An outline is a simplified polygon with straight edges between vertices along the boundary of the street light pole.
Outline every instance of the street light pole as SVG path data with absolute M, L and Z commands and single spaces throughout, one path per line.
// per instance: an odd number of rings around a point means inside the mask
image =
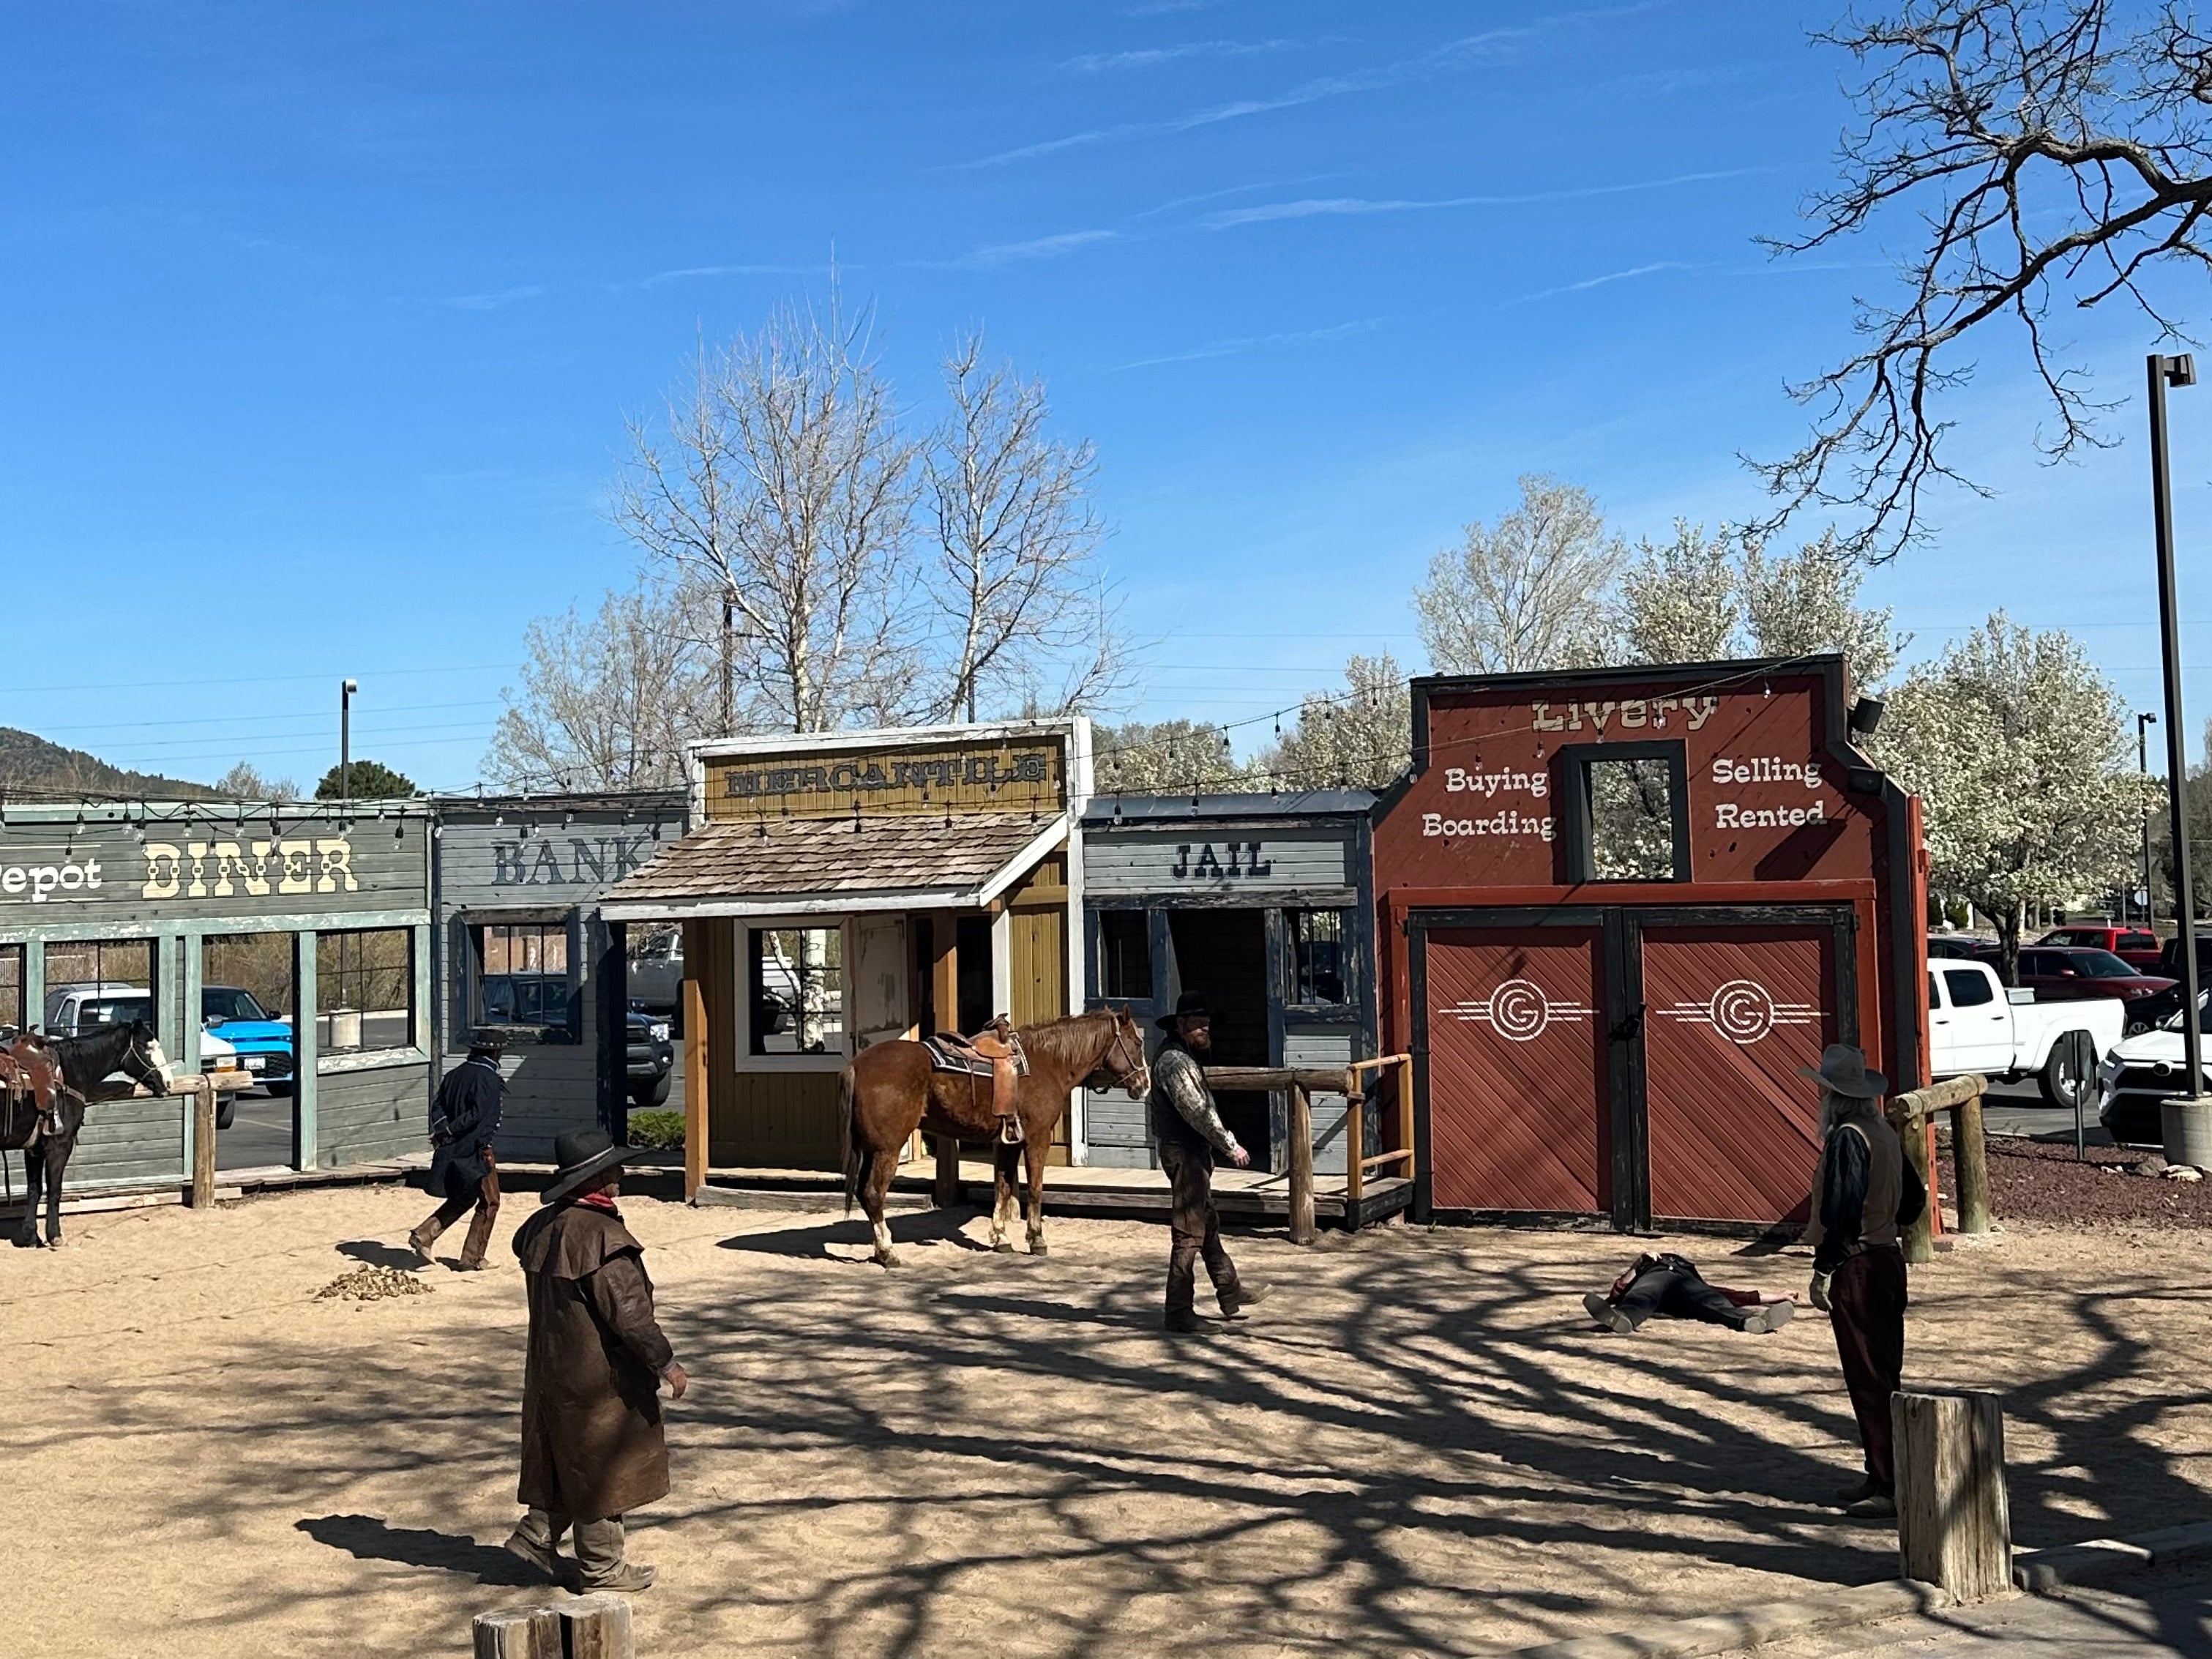
M 2153 893 L 2150 834 L 2150 813 L 2146 807 L 2142 822 L 2142 849 L 2143 921 L 2146 928 L 2154 928 L 2155 913 Z M 2148 725 L 2157 723 L 2157 714 L 2140 712 L 2136 717 L 2138 728 L 2139 775 L 2148 782 L 2147 728 Z
M 350 678 L 341 681 L 341 756 L 340 775 L 342 805 L 349 805 L 350 792 L 349 760 L 349 714 L 350 698 L 357 690 L 357 682 Z
M 2148 410 L 2160 620 L 2179 957 L 2183 998 L 2182 1021 L 2186 1094 L 2165 1101 L 2161 1113 L 2165 1156 L 2169 1163 L 2202 1168 L 2212 1163 L 2212 1098 L 2206 1096 L 2203 1073 L 2194 897 L 2187 832 L 2185 724 L 2183 714 L 2179 620 L 2175 569 L 2166 394 L 2168 386 L 2191 386 L 2196 380 L 2193 356 L 2151 354 L 2148 359 Z

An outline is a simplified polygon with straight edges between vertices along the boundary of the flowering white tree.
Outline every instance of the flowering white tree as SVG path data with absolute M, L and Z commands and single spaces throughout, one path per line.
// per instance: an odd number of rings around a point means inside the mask
M 2144 782 L 2136 772 L 2128 709 L 2079 643 L 2062 631 L 2034 633 L 1999 611 L 1978 630 L 1948 647 L 1937 659 L 1914 669 L 1888 698 L 1887 717 L 1870 745 L 1902 786 L 1922 797 L 1934 885 L 1968 899 L 1997 925 L 2004 980 L 2015 983 L 2021 926 L 2030 906 L 2068 904 L 2124 878 L 2138 850 L 2141 816 L 2148 803 Z
M 1419 637 L 1436 672 L 1474 674 L 1515 672 L 1593 664 L 1604 659 L 1609 644 L 1607 595 L 1626 550 L 1618 538 L 1609 535 L 1589 491 L 1532 474 L 1520 479 L 1521 505 L 1488 527 L 1478 521 L 1466 526 L 1462 544 L 1435 554 L 1427 581 L 1413 596 Z
M 1123 793 L 1214 793 L 1252 788 L 1249 769 L 1235 760 L 1230 741 L 1221 727 L 1176 719 L 1156 723 L 1133 722 L 1097 728 L 1094 744 L 1094 791 L 1100 795 Z
M 1290 791 L 1346 787 L 1382 789 L 1395 781 L 1410 764 L 1411 698 L 1406 676 L 1393 655 L 1387 651 L 1375 657 L 1352 655 L 1347 661 L 1342 690 L 1309 694 L 1302 702 L 1295 726 L 1254 763 L 1255 783 Z

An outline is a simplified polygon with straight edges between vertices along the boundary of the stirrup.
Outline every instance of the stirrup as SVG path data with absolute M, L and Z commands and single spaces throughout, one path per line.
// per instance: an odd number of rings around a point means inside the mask
M 999 1119 L 999 1144 L 1010 1147 L 1024 1146 L 1026 1138 L 1019 1115 L 1010 1115 Z

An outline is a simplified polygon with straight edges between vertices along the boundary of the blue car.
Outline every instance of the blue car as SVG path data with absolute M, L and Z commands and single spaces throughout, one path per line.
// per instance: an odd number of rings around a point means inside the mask
M 240 988 L 204 987 L 202 994 L 202 1018 L 204 1029 L 220 1030 L 222 1037 L 237 1050 L 237 1063 L 272 1095 L 287 1095 L 291 1091 L 294 1060 L 294 1032 L 289 1020 L 270 1017 L 249 991 Z

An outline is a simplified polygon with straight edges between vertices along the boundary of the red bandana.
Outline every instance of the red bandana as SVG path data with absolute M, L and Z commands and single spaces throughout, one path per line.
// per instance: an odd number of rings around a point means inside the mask
M 611 1213 L 619 1214 L 614 1198 L 602 1188 L 581 1195 L 574 1200 L 576 1204 L 593 1207 Z

